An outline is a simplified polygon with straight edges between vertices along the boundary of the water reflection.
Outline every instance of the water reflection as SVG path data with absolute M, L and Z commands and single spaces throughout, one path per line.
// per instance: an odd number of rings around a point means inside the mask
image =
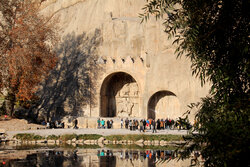
M 71 152 L 59 151 L 48 150 L 38 151 L 34 153 L 31 152 L 35 152 L 33 150 L 29 151 L 23 151 L 18 150 L 20 151 L 8 152 L 10 151 L 5 151 L 5 156 L 2 160 L 1 154 L 0 155 L 0 162 L 2 161 L 2 166 L 17 167 L 30 167 L 34 166 L 41 167 L 51 167 L 70 166 L 81 166 L 81 159 L 79 158 L 78 157 L 76 152 L 74 151 Z M 9 152 L 10 156 L 7 155 Z
M 113 155 L 113 151 L 111 150 L 103 151 L 105 150 L 98 150 L 98 153 L 97 154 L 99 157 L 100 166 L 103 167 L 116 167 L 116 156 Z
M 175 160 L 171 161 L 167 161 L 177 157 L 174 154 L 173 150 L 142 150 L 120 149 L 110 149 L 106 148 L 100 149 L 66 149 L 59 148 L 55 149 L 17 150 L 8 150 L 0 151 L 0 166 L 9 167 L 47 167 L 96 167 L 100 166 L 101 167 L 127 167 L 134 166 L 139 167 L 170 166 L 188 166 L 190 163 L 190 161 L 177 161 Z

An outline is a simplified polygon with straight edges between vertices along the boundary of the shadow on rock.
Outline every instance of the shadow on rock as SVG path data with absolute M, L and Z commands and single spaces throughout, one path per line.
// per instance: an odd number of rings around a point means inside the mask
M 96 29 L 94 33 L 89 35 L 85 33 L 80 35 L 70 34 L 64 37 L 63 41 L 57 49 L 57 53 L 59 57 L 58 63 L 55 69 L 51 73 L 40 89 L 38 95 L 40 98 L 38 105 L 33 107 L 36 109 L 31 109 L 33 117 L 39 121 L 46 120 L 51 120 L 60 119 L 65 116 L 84 116 L 87 112 L 83 110 L 88 105 L 95 105 L 97 100 L 94 95 L 96 88 L 96 84 L 95 80 L 102 70 L 100 66 L 96 63 L 97 57 L 97 48 L 100 44 L 102 40 L 100 30 Z

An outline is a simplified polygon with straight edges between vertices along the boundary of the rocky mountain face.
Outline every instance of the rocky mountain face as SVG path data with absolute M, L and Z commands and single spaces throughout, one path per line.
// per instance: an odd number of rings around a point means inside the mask
M 40 107 L 44 111 L 50 112 L 49 116 L 59 116 L 72 115 L 88 117 L 111 116 L 125 117 L 129 116 L 146 118 L 152 116 L 155 118 L 176 118 L 182 115 L 187 109 L 187 105 L 192 102 L 196 102 L 208 93 L 209 85 L 205 85 L 202 89 L 198 80 L 191 75 L 190 62 L 184 57 L 178 60 L 174 54 L 175 48 L 172 44 L 172 40 L 168 39 L 166 34 L 162 25 L 163 20 L 156 21 L 153 17 L 146 22 L 141 23 L 139 16 L 145 4 L 145 0 L 48 0 L 42 3 L 41 13 L 53 19 L 57 19 L 61 38 L 61 43 L 56 47 L 58 54 L 61 58 L 56 69 L 52 74 L 50 79 L 44 87 L 45 92 Z M 131 95 L 132 89 L 136 89 L 136 95 Z

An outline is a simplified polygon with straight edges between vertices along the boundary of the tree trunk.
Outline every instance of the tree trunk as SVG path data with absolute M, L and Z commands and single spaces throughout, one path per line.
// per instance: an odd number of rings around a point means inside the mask
M 5 98 L 5 107 L 7 115 L 11 116 L 12 118 L 14 111 L 15 101 L 15 97 L 14 93 L 9 92 L 7 96 Z
M 11 100 L 6 99 L 5 102 L 5 106 L 7 115 L 12 116 L 13 115 L 14 107 L 14 102 Z

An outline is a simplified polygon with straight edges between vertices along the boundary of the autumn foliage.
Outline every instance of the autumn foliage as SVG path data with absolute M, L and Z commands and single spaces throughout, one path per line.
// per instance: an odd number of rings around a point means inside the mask
M 39 9 L 40 3 L 30 0 L 1 0 L 0 3 L 0 93 L 5 93 L 6 99 L 11 100 L 13 104 L 17 101 L 25 101 L 33 99 L 40 83 L 45 79 L 51 69 L 55 67 L 57 60 L 56 54 L 53 51 L 52 45 L 53 47 L 57 41 L 55 22 L 50 20 L 39 13 Z

